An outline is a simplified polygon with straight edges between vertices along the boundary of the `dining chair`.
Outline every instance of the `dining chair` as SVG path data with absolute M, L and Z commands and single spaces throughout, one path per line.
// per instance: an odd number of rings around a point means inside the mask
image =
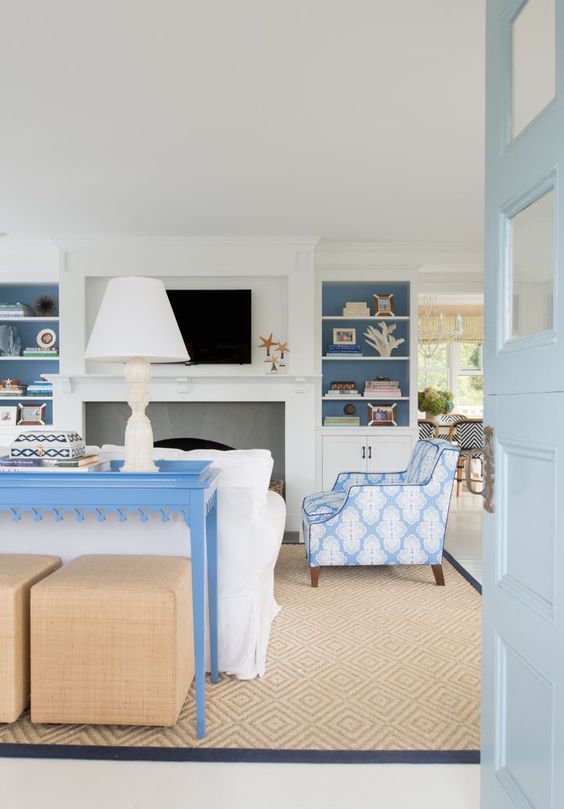
M 436 434 L 437 436 L 450 441 L 452 432 L 455 425 L 460 422 L 467 420 L 466 416 L 460 413 L 451 412 L 451 413 L 442 415 L 438 424 Z
M 428 419 L 419 419 L 418 422 L 419 436 L 419 440 L 425 440 L 431 438 L 437 437 L 437 427 L 436 423 Z
M 460 495 L 465 469 L 468 463 L 467 478 L 471 473 L 471 466 L 472 460 L 479 459 L 483 470 L 484 448 L 485 443 L 484 424 L 483 419 L 469 419 L 465 419 L 453 424 L 449 430 L 448 441 L 457 445 L 460 450 L 456 474 L 456 497 Z

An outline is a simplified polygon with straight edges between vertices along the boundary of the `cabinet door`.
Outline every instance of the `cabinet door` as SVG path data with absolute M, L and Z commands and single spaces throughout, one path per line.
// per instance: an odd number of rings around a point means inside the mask
M 332 488 L 339 473 L 344 472 L 365 472 L 367 468 L 367 452 L 365 436 L 325 436 L 323 440 L 323 489 L 328 490 Z
M 412 450 L 412 439 L 411 435 L 393 436 L 384 435 L 380 436 L 375 435 L 366 437 L 367 451 L 367 471 L 375 473 L 394 472 L 406 470 Z

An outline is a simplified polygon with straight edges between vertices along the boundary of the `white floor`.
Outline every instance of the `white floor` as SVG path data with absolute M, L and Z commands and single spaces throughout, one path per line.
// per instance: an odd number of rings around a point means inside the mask
M 483 501 L 481 497 L 469 494 L 463 487 L 460 497 L 453 496 L 450 510 L 445 547 L 460 564 L 475 578 L 482 583 L 482 527 Z
M 479 767 L 475 765 L 297 765 L 162 763 L 67 761 L 0 758 L 1 808 L 6 809 L 111 809 L 184 809 L 188 806 L 204 809 L 338 809 L 353 803 L 358 808 L 404 809 L 479 809 Z M 481 581 L 481 498 L 464 493 L 459 499 L 453 498 L 446 545 L 451 554 Z

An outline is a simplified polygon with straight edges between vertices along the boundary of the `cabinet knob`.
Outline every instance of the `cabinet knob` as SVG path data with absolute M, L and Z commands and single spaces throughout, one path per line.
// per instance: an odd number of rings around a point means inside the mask
M 372 449 L 371 444 L 368 448 L 368 458 L 371 459 L 372 459 Z
M 364 445 L 362 448 L 362 459 L 366 459 L 366 448 Z

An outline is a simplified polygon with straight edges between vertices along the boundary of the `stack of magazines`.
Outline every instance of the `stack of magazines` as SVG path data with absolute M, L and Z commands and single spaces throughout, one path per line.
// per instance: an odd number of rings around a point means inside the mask
M 49 398 L 53 396 L 53 384 L 42 376 L 40 378 L 35 380 L 27 386 L 27 392 L 28 396 L 32 396 Z
M 57 359 L 59 354 L 58 348 L 41 347 L 29 346 L 31 347 L 25 347 L 22 354 L 24 357 L 33 358 L 50 358 Z
M 324 426 L 336 426 L 355 427 L 360 426 L 360 417 L 355 415 L 344 415 L 342 416 L 326 416 L 324 419 Z
M 336 344 L 329 344 L 327 348 L 327 355 L 354 356 L 361 355 L 362 353 L 360 344 L 350 344 L 338 343 Z
M 0 457 L 0 472 L 51 472 L 55 471 L 64 472 L 76 471 L 85 472 L 101 472 L 110 470 L 110 456 L 96 452 L 73 459 L 18 458 L 7 456 Z
M 365 398 L 385 398 L 385 399 L 401 397 L 401 391 L 398 380 L 385 380 L 369 380 L 365 382 L 364 395 Z
M 34 312 L 32 307 L 26 304 L 18 303 L 0 303 L 0 318 L 5 319 L 29 317 L 34 317 Z

